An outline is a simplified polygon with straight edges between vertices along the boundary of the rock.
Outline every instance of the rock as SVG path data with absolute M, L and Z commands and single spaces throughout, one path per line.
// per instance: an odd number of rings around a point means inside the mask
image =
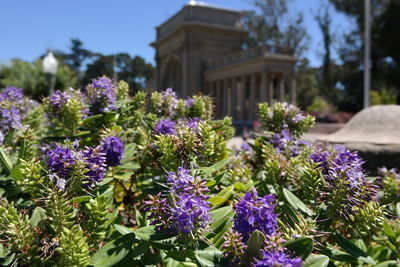
M 400 105 L 378 105 L 366 108 L 358 113 L 346 124 L 338 131 L 332 134 L 326 136 L 326 140 L 333 143 L 365 143 L 385 145 L 392 144 L 400 144 Z

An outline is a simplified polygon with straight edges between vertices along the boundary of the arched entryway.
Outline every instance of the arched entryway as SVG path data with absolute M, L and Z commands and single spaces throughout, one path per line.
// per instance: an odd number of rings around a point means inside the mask
M 176 91 L 178 95 L 182 96 L 182 68 L 180 63 L 177 59 L 173 58 L 168 61 L 168 62 L 164 70 L 162 89 L 164 90 L 167 88 L 171 88 L 175 91 Z

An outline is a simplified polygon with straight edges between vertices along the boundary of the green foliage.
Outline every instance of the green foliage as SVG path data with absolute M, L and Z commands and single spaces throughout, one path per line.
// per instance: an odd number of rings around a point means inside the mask
M 75 225 L 70 229 L 63 227 L 61 232 L 60 241 L 60 245 L 57 250 L 60 254 L 59 266 L 87 266 L 89 262 L 90 258 L 90 253 L 86 238 L 83 232 L 79 225 Z
M 7 257 L 15 257 L 17 261 L 21 261 L 21 264 L 26 264 L 33 261 L 37 258 L 38 248 L 36 245 L 36 238 L 34 230 L 29 221 L 29 218 L 26 210 L 22 213 L 17 210 L 12 203 L 8 203 L 7 199 L 0 198 L 0 238 L 5 241 L 5 248 Z M 20 251 L 16 256 L 11 254 L 16 251 Z
M 318 97 L 315 97 L 311 105 L 307 107 L 307 111 L 310 112 L 316 112 L 327 113 L 336 111 L 336 108 L 322 98 L 317 96 Z
M 43 71 L 41 59 L 39 59 L 32 63 L 17 59 L 12 60 L 10 65 L 3 66 L 0 70 L 0 87 L 5 87 L 11 85 L 24 89 L 26 95 L 28 95 L 37 100 L 44 96 L 47 96 L 49 91 L 49 84 Z M 56 81 L 55 88 L 62 90 L 65 90 L 70 87 L 74 87 L 77 82 L 77 76 L 67 65 L 60 63 L 58 66 L 58 70 L 56 76 Z
M 371 90 L 370 95 L 370 99 L 371 105 L 377 105 L 392 104 L 396 104 L 397 102 L 396 100 L 397 96 L 396 92 L 389 91 L 385 89 L 383 89 L 379 91 L 375 90 Z

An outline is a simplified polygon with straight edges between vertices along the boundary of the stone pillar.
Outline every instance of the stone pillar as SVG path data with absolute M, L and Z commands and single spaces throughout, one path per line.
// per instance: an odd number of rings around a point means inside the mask
M 233 87 L 232 85 L 233 91 L 233 101 L 234 105 L 233 114 L 234 119 L 238 120 L 240 109 L 239 104 L 240 106 L 239 97 L 239 91 L 240 85 L 237 77 L 236 77 L 234 78 L 233 79 Z
M 245 119 L 245 113 L 247 112 L 246 107 L 246 77 L 244 74 L 240 79 L 240 87 L 238 87 L 238 104 L 237 102 L 238 108 L 238 119 L 243 120 Z
M 269 91 L 269 79 L 268 75 L 266 71 L 262 71 L 261 74 L 260 94 L 260 102 L 266 102 L 268 99 L 268 95 L 267 95 Z
M 284 77 L 282 74 L 279 78 L 279 101 L 282 102 L 284 101 L 284 97 L 285 93 L 284 88 Z
M 228 98 L 227 94 L 228 90 L 228 83 L 226 79 L 225 79 L 221 81 L 222 83 L 223 100 L 221 104 L 222 108 L 222 116 L 224 116 L 228 114 L 227 106 Z
M 251 120 L 253 120 L 255 111 L 257 107 L 256 108 L 255 91 L 257 90 L 256 85 L 256 75 L 255 73 L 251 73 L 250 76 L 250 101 L 249 112 L 248 110 L 249 117 L 247 117 Z
M 269 77 L 269 83 L 267 97 L 268 95 L 267 100 L 270 105 L 274 104 L 273 103 L 273 100 L 275 88 L 274 87 L 274 82 L 273 78 L 274 78 L 271 74 Z
M 232 82 L 231 84 L 227 78 L 226 82 L 227 80 L 227 112 L 228 116 L 231 116 L 232 118 L 232 109 L 233 105 L 232 100 Z
M 216 100 L 217 98 L 216 105 L 216 117 L 219 118 L 222 116 L 222 105 L 223 101 L 222 94 L 221 82 L 222 81 L 218 80 L 216 82 Z
M 291 104 L 296 105 L 296 81 L 294 77 L 294 73 L 291 73 L 289 76 L 288 80 L 289 88 L 289 100 Z

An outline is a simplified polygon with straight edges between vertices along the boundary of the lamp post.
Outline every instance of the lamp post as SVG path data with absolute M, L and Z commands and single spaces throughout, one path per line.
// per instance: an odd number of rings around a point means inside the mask
M 54 55 L 51 51 L 49 51 L 42 61 L 43 68 L 49 82 L 49 89 L 50 87 L 49 95 L 51 95 L 53 93 L 55 85 L 56 80 L 56 76 L 55 76 L 57 72 L 58 62 Z

